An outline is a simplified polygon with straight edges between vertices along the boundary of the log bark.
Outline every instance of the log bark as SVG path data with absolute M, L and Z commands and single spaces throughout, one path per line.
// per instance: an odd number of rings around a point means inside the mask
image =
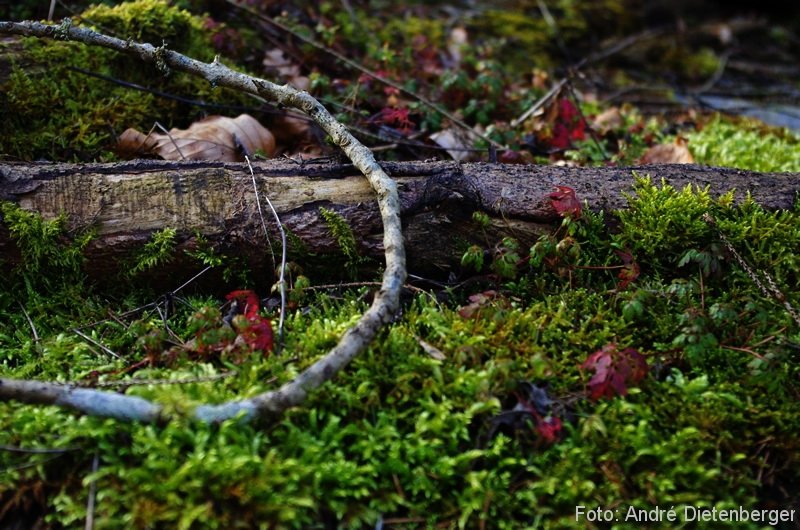
M 739 201 L 749 192 L 757 203 L 771 210 L 792 208 L 800 183 L 797 174 L 756 173 L 734 169 L 679 165 L 614 168 L 574 168 L 450 162 L 382 163 L 399 185 L 403 221 L 410 271 L 417 274 L 441 276 L 457 266 L 466 246 L 491 244 L 509 234 L 527 245 L 560 221 L 547 196 L 559 185 L 572 187 L 590 209 L 610 211 L 627 206 L 625 194 L 632 191 L 634 171 L 679 188 L 689 185 L 708 186 L 715 196 L 734 188 Z M 111 164 L 0 164 L 0 197 L 49 218 L 65 213 L 73 230 L 93 228 L 98 235 L 87 250 L 92 275 L 107 277 L 146 242 L 154 231 L 168 227 L 178 229 L 177 257 L 196 246 L 199 233 L 226 254 L 248 256 L 252 265 L 267 264 L 267 245 L 258 215 L 251 176 L 245 164 L 142 160 Z M 299 164 L 288 160 L 273 160 L 253 164 L 258 190 L 271 199 L 284 225 L 303 242 L 305 252 L 321 255 L 337 254 L 340 250 L 319 212 L 321 207 L 334 210 L 349 222 L 363 255 L 373 257 L 376 269 L 383 254 L 381 218 L 370 185 L 353 166 L 328 162 Z M 14 263 L 15 249 L 6 226 L 0 224 L 0 251 Z M 485 234 L 469 219 L 474 211 L 486 212 L 493 222 Z M 193 266 L 178 258 L 162 273 L 174 278 L 175 269 Z M 277 229 L 272 225 L 272 240 L 277 241 Z

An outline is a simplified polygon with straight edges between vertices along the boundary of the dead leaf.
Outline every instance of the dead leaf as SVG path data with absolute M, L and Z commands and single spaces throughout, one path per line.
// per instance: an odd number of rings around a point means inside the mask
M 167 134 L 152 133 L 147 136 L 132 128 L 125 131 L 118 139 L 117 151 L 120 156 L 136 156 L 155 154 L 167 160 L 191 160 L 242 161 L 245 155 L 251 156 L 258 151 L 271 157 L 275 151 L 275 139 L 271 132 L 262 126 L 256 119 L 249 115 L 243 114 L 235 118 L 219 116 L 210 116 L 194 123 L 186 130 L 173 129 Z
M 648 149 L 640 159 L 640 164 L 692 164 L 695 162 L 693 157 L 688 148 L 688 140 L 678 135 L 673 143 L 656 145 Z
M 308 117 L 290 112 L 274 118 L 271 122 L 271 129 L 276 137 L 276 141 L 279 146 L 279 152 L 293 157 L 312 158 L 324 155 L 325 135 L 313 121 Z
M 466 161 L 476 158 L 473 148 L 473 140 L 475 136 L 472 132 L 460 128 L 450 127 L 441 130 L 430 135 L 429 138 L 441 147 L 456 161 Z
M 623 119 L 619 107 L 610 107 L 595 117 L 592 122 L 592 128 L 601 135 L 605 135 L 608 131 L 620 128 L 623 124 Z
M 442 361 L 446 360 L 445 354 L 439 349 L 417 336 L 416 337 L 415 337 L 422 348 L 429 356 L 435 360 Z
M 299 65 L 289 60 L 283 50 L 278 48 L 274 48 L 266 52 L 262 64 L 269 71 L 273 71 L 286 80 L 290 85 L 299 90 L 307 91 L 310 86 L 310 80 L 307 76 L 302 76 Z

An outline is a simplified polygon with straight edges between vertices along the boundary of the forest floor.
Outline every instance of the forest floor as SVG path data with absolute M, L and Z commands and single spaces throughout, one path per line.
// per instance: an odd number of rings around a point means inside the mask
M 637 178 L 626 209 L 598 214 L 568 187 L 553 190 L 552 205 L 562 222 L 526 249 L 511 237 L 464 249 L 460 267 L 445 278 L 410 278 L 400 315 L 365 352 L 305 402 L 270 424 L 202 424 L 177 417 L 163 425 L 145 425 L 74 414 L 54 406 L 0 402 L 0 527 L 18 528 L 646 528 L 674 527 L 712 520 L 715 528 L 800 528 L 800 318 L 800 207 L 770 212 L 749 199 L 736 204 L 726 189 L 673 188 L 653 176 Z M 57 4 L 56 19 L 67 15 L 112 35 L 161 44 L 208 62 L 216 55 L 232 67 L 310 91 L 384 161 L 443 159 L 578 166 L 690 162 L 768 172 L 800 172 L 800 14 L 751 11 L 717 3 L 672 7 L 605 1 L 432 2 L 400 7 L 388 2 L 172 2 L 138 0 L 110 5 Z M 326 352 L 370 304 L 375 276 L 364 276 L 357 242 L 335 215 L 327 220 L 347 264 L 329 276 L 305 274 L 323 256 L 293 255 L 283 338 L 277 339 L 276 294 L 251 290 L 275 271 L 256 269 L 220 248 L 197 248 L 195 266 L 166 293 L 147 278 L 174 257 L 175 239 L 186 236 L 166 225 L 102 287 L 90 281 L 82 251 L 93 235 L 71 233 L 68 218 L 46 219 L 3 201 L 1 224 L 17 244 L 21 265 L 4 264 L 0 290 L 0 375 L 139 395 L 177 412 L 259 394 L 289 381 Z M 250 114 L 274 136 L 274 146 L 259 153 L 296 159 L 331 156 L 334 150 L 307 119 L 251 98 L 76 44 L 4 37 L 0 42 L 0 154 L 4 161 L 108 162 L 122 157 L 117 138 L 129 127 L 146 133 L 156 122 L 183 130 L 207 116 Z M 210 265 L 225 279 L 212 291 L 186 281 Z M 15 19 L 44 17 L 41 2 L 18 2 L 8 13 Z M 476 212 L 473 230 L 484 231 L 489 219 Z M 239 316 L 230 310 L 234 299 L 246 307 Z

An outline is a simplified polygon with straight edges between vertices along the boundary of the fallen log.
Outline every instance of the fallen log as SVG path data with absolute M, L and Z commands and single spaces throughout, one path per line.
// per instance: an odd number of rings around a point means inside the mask
M 362 255 L 372 257 L 377 269 L 383 255 L 381 218 L 369 184 L 352 165 L 272 160 L 253 164 L 253 177 L 245 164 L 234 163 L 139 160 L 112 164 L 0 164 L 0 200 L 10 201 L 50 219 L 65 213 L 71 230 L 93 228 L 97 236 L 86 250 L 92 275 L 107 276 L 147 242 L 155 230 L 176 228 L 178 256 L 197 245 L 198 234 L 226 254 L 247 256 L 252 265 L 271 265 L 254 192 L 253 178 L 261 195 L 270 198 L 286 228 L 302 243 L 304 253 L 329 256 L 341 251 L 320 213 L 321 206 L 337 212 L 350 225 Z M 772 210 L 792 208 L 800 183 L 797 174 L 757 173 L 734 169 L 681 165 L 670 165 L 614 168 L 575 168 L 472 163 L 436 162 L 382 163 L 399 184 L 409 269 L 413 273 L 440 276 L 457 266 L 464 250 L 471 244 L 485 245 L 509 234 L 527 245 L 561 221 L 548 200 L 556 185 L 569 186 L 590 209 L 610 211 L 627 206 L 625 194 L 632 191 L 634 172 L 662 180 L 679 189 L 689 184 L 710 188 L 713 195 L 735 189 L 739 201 L 749 192 L 757 203 Z M 19 258 L 6 226 L 0 222 L 0 250 L 7 258 L 7 266 Z M 490 215 L 491 228 L 484 234 L 470 218 L 475 210 Z M 163 273 L 170 275 L 189 262 L 177 258 Z M 279 240 L 269 212 L 264 212 L 273 242 Z

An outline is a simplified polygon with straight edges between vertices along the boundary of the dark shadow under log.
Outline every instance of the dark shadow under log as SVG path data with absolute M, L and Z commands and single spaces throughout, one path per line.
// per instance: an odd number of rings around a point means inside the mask
M 71 230 L 93 228 L 97 235 L 87 250 L 89 275 L 110 278 L 157 230 L 174 227 L 178 231 L 176 260 L 160 272 L 174 279 L 189 277 L 200 265 L 184 257 L 184 252 L 197 246 L 199 234 L 227 256 L 236 255 L 249 261 L 251 268 L 271 264 L 255 199 L 252 179 L 246 164 L 141 160 L 114 164 L 0 164 L 0 199 L 16 203 L 49 219 L 66 213 Z M 714 196 L 735 188 L 737 201 L 749 194 L 766 209 L 792 209 L 800 183 L 797 174 L 766 174 L 733 169 L 682 165 L 611 168 L 576 168 L 445 162 L 382 163 L 385 170 L 398 181 L 410 273 L 441 276 L 457 266 L 467 245 L 494 243 L 505 235 L 516 236 L 525 246 L 560 222 L 547 197 L 558 185 L 571 187 L 591 209 L 611 211 L 627 206 L 626 197 L 634 184 L 633 171 L 681 189 L 688 184 L 709 188 Z M 363 255 L 373 258 L 376 269 L 382 262 L 382 224 L 370 186 L 353 166 L 328 163 L 296 163 L 286 160 L 273 160 L 254 164 L 255 178 L 260 193 L 270 198 L 286 228 L 303 243 L 289 250 L 296 255 L 332 256 L 340 251 L 319 211 L 321 206 L 335 211 L 349 222 Z M 14 265 L 18 255 L 5 224 L 0 222 L 0 251 L 6 258 L 4 266 Z M 485 234 L 470 219 L 474 211 L 486 212 L 493 222 Z M 331 276 L 341 276 L 339 267 L 325 257 L 304 265 L 333 268 Z M 269 212 L 264 212 L 273 242 L 279 240 Z

